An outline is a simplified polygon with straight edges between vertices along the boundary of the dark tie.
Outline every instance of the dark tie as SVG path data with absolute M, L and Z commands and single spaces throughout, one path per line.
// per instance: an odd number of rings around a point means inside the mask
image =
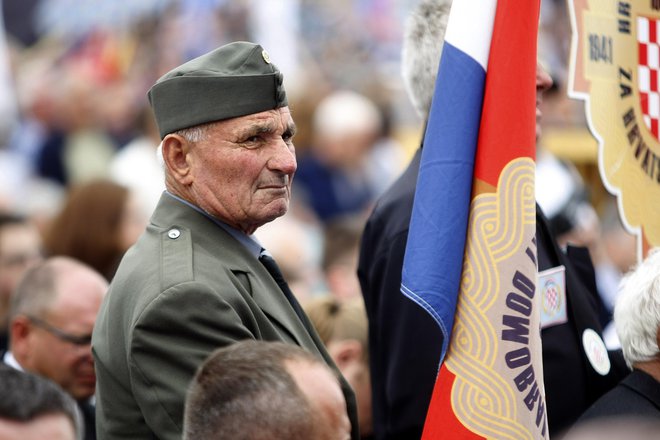
M 340 383 L 344 394 L 350 401 L 349 407 L 356 408 L 355 398 L 351 388 L 339 371 L 326 349 L 315 329 L 303 311 L 297 300 L 291 291 L 274 259 L 262 250 L 259 260 L 264 266 L 274 279 L 290 303 L 313 342 L 321 356 L 329 366 L 331 366 L 340 378 Z
M 270 255 L 263 253 L 259 256 L 259 260 L 271 275 L 278 285 L 284 294 L 301 321 L 305 324 L 304 313 L 299 303 L 290 289 L 274 259 Z

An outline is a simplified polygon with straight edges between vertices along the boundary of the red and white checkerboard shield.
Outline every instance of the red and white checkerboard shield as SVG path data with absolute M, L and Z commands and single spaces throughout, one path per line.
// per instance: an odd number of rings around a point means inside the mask
M 659 82 L 660 60 L 660 19 L 650 17 L 638 16 L 637 21 L 637 35 L 639 60 L 638 65 L 638 84 L 641 107 L 645 124 L 656 139 L 660 140 L 660 101 Z

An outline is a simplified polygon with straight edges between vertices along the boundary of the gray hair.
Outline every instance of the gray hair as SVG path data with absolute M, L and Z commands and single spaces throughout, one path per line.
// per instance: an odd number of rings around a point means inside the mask
M 287 362 L 304 362 L 323 365 L 319 360 L 299 347 L 290 344 L 249 340 L 236 343 L 214 351 L 200 367 L 191 383 L 186 400 L 184 419 L 184 439 L 213 438 L 230 438 L 236 440 L 286 439 L 297 440 L 316 438 L 316 416 L 309 402 L 287 369 Z
M 56 271 L 52 264 L 52 260 L 45 260 L 27 270 L 18 284 L 11 300 L 9 314 L 10 321 L 20 315 L 28 315 L 40 317 L 52 306 L 56 297 Z
M 54 303 L 59 293 L 57 287 L 58 280 L 62 277 L 66 277 L 69 271 L 77 271 L 84 270 L 92 273 L 105 283 L 105 279 L 97 271 L 87 264 L 73 258 L 65 256 L 53 256 L 28 269 L 21 278 L 12 297 L 9 314 L 11 320 L 20 315 L 29 315 L 37 317 L 42 317 L 44 313 L 48 312 Z
M 203 124 L 179 130 L 173 133 L 185 138 L 188 141 L 193 143 L 202 141 L 206 139 L 208 134 L 209 128 L 213 123 L 214 122 Z
M 660 248 L 655 248 L 646 259 L 624 277 L 619 286 L 619 292 L 614 312 L 615 327 L 621 343 L 624 357 L 628 366 L 632 367 L 635 363 L 649 361 L 657 357 L 660 352 L 657 340 L 660 323 Z
M 427 118 L 433 96 L 436 78 L 451 6 L 451 0 L 421 0 L 406 21 L 404 29 L 404 36 L 402 54 L 402 75 L 409 98 L 420 117 L 425 120 Z
M 187 140 L 188 142 L 195 143 L 203 141 L 207 139 L 209 130 L 217 121 L 212 122 L 178 130 L 172 133 L 180 136 Z M 162 140 L 157 149 L 156 153 L 158 161 L 164 171 L 166 169 L 162 149 Z

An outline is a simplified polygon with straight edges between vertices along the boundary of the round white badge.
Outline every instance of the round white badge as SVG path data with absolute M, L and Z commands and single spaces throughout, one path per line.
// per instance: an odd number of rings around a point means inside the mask
M 584 349 L 588 359 L 595 371 L 601 375 L 605 376 L 610 372 L 611 365 L 605 344 L 597 332 L 591 329 L 586 329 L 583 334 L 582 339 Z

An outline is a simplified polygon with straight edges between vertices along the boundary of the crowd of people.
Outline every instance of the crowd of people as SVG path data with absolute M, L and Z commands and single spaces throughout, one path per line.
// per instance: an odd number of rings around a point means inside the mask
M 267 46 L 268 36 L 249 27 L 260 21 L 245 2 L 219 1 L 196 7 L 147 1 L 159 15 L 145 15 L 117 34 L 101 28 L 75 34 L 75 44 L 63 44 L 60 36 L 31 41 L 28 35 L 8 37 L 17 98 L 13 124 L 0 127 L 0 172 L 7 168 L 0 194 L 0 383 L 14 405 L 0 404 L 0 436 L 74 439 L 179 438 L 284 439 L 420 439 L 438 367 L 442 337 L 433 318 L 400 294 L 401 272 L 423 140 L 411 152 L 392 134 L 400 103 L 379 75 L 366 79 L 355 74 L 355 60 L 368 55 L 363 33 L 338 39 L 335 48 L 361 48 L 345 59 L 347 80 L 319 74 L 329 59 L 319 59 L 304 80 L 304 67 L 289 75 L 291 55 Z M 660 415 L 660 370 L 657 364 L 660 340 L 660 251 L 636 266 L 634 243 L 610 210 L 591 206 L 585 182 L 571 165 L 543 150 L 538 120 L 537 231 L 539 276 L 560 268 L 565 278 L 566 320 L 542 324 L 545 397 L 551 438 L 586 438 L 612 419 L 638 423 L 641 440 Z M 410 110 L 403 120 L 421 135 L 428 116 L 451 0 L 412 1 L 403 27 L 402 82 Z M 540 60 L 546 50 L 551 77 L 540 62 L 536 73 L 537 105 L 542 112 L 545 93 L 553 100 L 565 84 L 556 55 L 547 45 L 553 29 L 541 20 Z M 314 2 L 286 2 L 287 13 L 300 8 L 304 28 L 317 20 L 320 27 L 329 25 Z M 198 27 L 218 45 L 199 38 L 176 39 L 177 31 L 212 10 L 213 23 Z M 582 340 L 590 331 L 607 343 L 607 370 L 594 361 Z M 374 56 L 392 57 L 392 34 L 374 21 L 369 28 L 384 44 Z M 561 2 L 543 0 L 547 20 L 557 19 Z M 563 182 L 562 198 L 542 185 L 554 187 Z M 318 51 L 322 41 L 317 37 L 306 42 Z

